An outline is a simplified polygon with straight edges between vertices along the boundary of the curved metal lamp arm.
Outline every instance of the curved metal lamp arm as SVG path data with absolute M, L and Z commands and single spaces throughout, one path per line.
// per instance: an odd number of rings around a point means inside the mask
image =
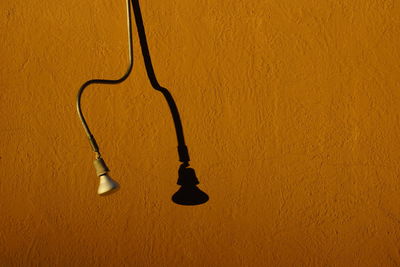
M 85 82 L 80 88 L 77 95 L 76 102 L 76 106 L 78 114 L 93 150 L 96 154 L 99 159 L 100 156 L 99 148 L 96 141 L 89 128 L 86 121 L 81 109 L 81 98 L 82 94 L 87 87 L 92 84 L 117 84 L 122 82 L 127 79 L 131 72 L 133 67 L 133 48 L 131 18 L 131 5 L 130 0 L 126 0 L 127 16 L 128 31 L 129 53 L 129 65 L 125 74 L 120 78 L 115 80 L 97 79 L 93 79 Z
M 81 98 L 84 91 L 90 84 L 117 84 L 122 82 L 127 79 L 131 72 L 133 67 L 133 47 L 132 34 L 131 11 L 131 1 L 132 1 L 135 18 L 142 52 L 144 59 L 147 74 L 153 89 L 161 92 L 165 98 L 169 106 L 173 119 L 177 136 L 179 160 L 188 166 L 190 159 L 187 147 L 185 143 L 182 124 L 176 104 L 172 96 L 168 90 L 160 85 L 157 81 L 151 59 L 144 28 L 143 21 L 138 0 L 126 0 L 129 44 L 129 65 L 127 71 L 120 79 L 115 80 L 97 79 L 93 79 L 86 82 L 81 86 L 78 92 L 76 102 L 77 112 L 87 135 L 93 151 L 97 153 L 97 157 L 100 157 L 99 147 L 89 128 L 81 109 Z
M 143 21 L 140 8 L 139 0 L 132 0 L 134 14 L 143 56 L 148 77 L 153 88 L 154 89 L 161 92 L 165 98 L 169 106 L 173 119 L 177 136 L 179 160 L 188 166 L 190 159 L 187 147 L 185 143 L 182 124 L 176 104 L 172 96 L 168 90 L 160 85 L 157 80 L 151 60 L 150 54 L 144 28 Z

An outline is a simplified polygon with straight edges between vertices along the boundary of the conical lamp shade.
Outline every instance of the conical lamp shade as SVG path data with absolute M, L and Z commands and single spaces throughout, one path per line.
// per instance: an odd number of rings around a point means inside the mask
M 97 193 L 100 195 L 104 195 L 112 192 L 119 188 L 119 187 L 118 183 L 111 179 L 108 175 L 104 174 L 99 177 L 100 179 L 100 181 Z

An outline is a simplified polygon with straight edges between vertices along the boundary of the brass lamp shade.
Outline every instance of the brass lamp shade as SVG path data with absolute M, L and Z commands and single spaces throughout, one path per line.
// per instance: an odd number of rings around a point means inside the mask
M 113 192 L 119 188 L 119 186 L 117 182 L 116 182 L 107 175 L 106 174 L 100 176 L 100 181 L 97 193 L 100 195 L 105 195 Z
M 104 161 L 102 158 L 97 158 L 94 162 L 94 166 L 96 170 L 96 174 L 100 177 L 100 181 L 97 193 L 100 195 L 105 195 L 113 192 L 117 190 L 119 187 L 118 183 L 112 179 L 106 174 L 110 171 L 109 170 Z

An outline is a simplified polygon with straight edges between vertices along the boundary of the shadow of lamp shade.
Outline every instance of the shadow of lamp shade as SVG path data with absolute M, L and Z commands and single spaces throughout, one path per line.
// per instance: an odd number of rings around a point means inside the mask
M 199 183 L 195 173 L 195 170 L 191 168 L 187 168 L 183 163 L 179 168 L 178 175 L 178 180 L 177 184 L 181 186 L 180 188 L 172 197 L 173 202 L 183 205 L 195 205 L 202 204 L 208 201 L 209 198 L 207 194 L 200 190 L 197 186 Z
M 92 149 L 95 154 L 94 166 L 99 180 L 98 195 L 107 195 L 119 189 L 119 184 L 108 175 L 109 170 L 100 152 L 99 147 L 90 129 L 82 112 L 81 105 L 81 98 L 84 91 L 90 84 L 118 84 L 126 80 L 132 71 L 133 65 L 132 19 L 131 18 L 131 9 L 133 9 L 137 29 L 142 53 L 144 60 L 147 75 L 153 88 L 163 94 L 169 106 L 174 123 L 178 144 L 178 149 L 179 161 L 182 162 L 178 172 L 178 184 L 182 187 L 173 195 L 172 199 L 175 203 L 183 205 L 197 205 L 207 202 L 209 198 L 207 194 L 200 190 L 197 186 L 199 183 L 193 168 L 189 168 L 189 163 L 190 159 L 188 149 L 185 142 L 181 120 L 176 104 L 170 92 L 159 84 L 156 78 L 151 59 L 139 4 L 139 0 L 126 0 L 128 31 L 129 62 L 128 67 L 124 75 L 120 78 L 115 80 L 101 79 L 93 79 L 84 83 L 80 88 L 77 95 L 76 104 L 78 114 Z

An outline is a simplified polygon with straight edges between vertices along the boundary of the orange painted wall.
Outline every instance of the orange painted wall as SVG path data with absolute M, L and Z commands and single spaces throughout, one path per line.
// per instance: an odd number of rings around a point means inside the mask
M 400 266 L 400 260 L 400 36 L 400 2 L 379 0 L 309 1 L 304 0 L 200 1 L 142 1 L 141 5 L 154 65 L 160 83 L 171 91 L 179 107 L 192 160 L 204 191 L 210 195 L 210 201 L 205 205 L 194 207 L 177 206 L 169 198 L 179 188 L 176 184 L 178 164 L 174 129 L 167 105 L 161 94 L 152 89 L 147 79 L 135 32 L 135 67 L 129 79 L 119 86 L 91 86 L 83 97 L 83 107 L 112 175 L 121 185 L 121 190 L 107 197 L 96 196 L 97 180 L 92 164 L 93 156 L 75 111 L 75 96 L 80 84 L 91 78 L 117 78 L 125 71 L 127 52 L 124 1 L 42 1 L 4 1 L 0 2 L 0 169 L 0 266 Z

